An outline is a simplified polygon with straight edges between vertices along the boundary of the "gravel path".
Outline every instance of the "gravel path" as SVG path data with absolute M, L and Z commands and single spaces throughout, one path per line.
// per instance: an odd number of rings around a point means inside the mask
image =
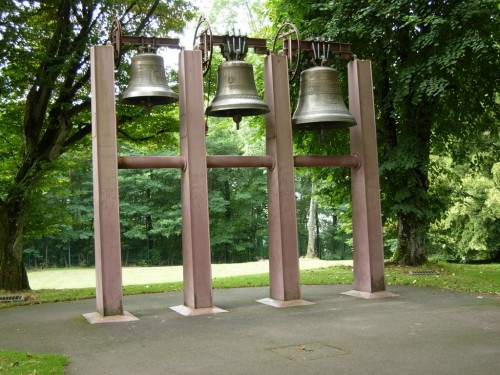
M 31 288 L 34 289 L 64 289 L 96 287 L 95 272 L 94 268 L 72 268 L 70 269 L 54 269 L 29 271 L 28 276 Z M 124 267 L 122 273 L 123 281 L 123 285 L 134 285 L 178 281 L 182 281 L 183 277 L 182 266 L 171 266 L 167 267 Z M 212 278 L 218 278 L 232 276 L 268 273 L 269 267 L 269 260 L 261 260 L 263 261 L 231 264 L 212 264 Z M 300 270 L 323 268 L 338 265 L 352 265 L 352 261 L 329 261 L 314 259 L 300 258 Z

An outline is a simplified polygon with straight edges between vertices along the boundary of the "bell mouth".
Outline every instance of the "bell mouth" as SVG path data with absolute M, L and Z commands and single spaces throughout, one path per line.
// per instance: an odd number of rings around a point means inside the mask
M 313 122 L 315 123 L 309 122 L 311 123 L 293 124 L 292 122 L 292 129 L 296 131 L 321 131 L 333 129 L 342 129 L 351 127 L 356 125 L 354 122 L 354 124 L 334 122 Z
M 348 112 L 344 114 L 340 113 L 336 113 L 334 118 L 331 114 L 317 113 L 307 113 L 307 116 L 297 117 L 296 116 L 292 117 L 292 128 L 295 130 L 322 130 L 348 128 L 356 125 L 356 121 L 352 115 Z
M 268 106 L 258 97 L 254 98 L 250 98 L 244 95 L 239 96 L 227 96 L 223 97 L 219 96 L 216 103 L 212 102 L 207 108 L 205 112 L 206 115 L 216 117 L 232 117 L 236 115 L 244 116 L 254 116 L 268 113 L 270 111 Z
M 178 95 L 172 92 L 165 96 L 164 90 L 156 90 L 158 91 L 148 89 L 147 92 L 143 92 L 142 93 L 140 89 L 133 93 L 129 97 L 121 99 L 121 103 L 125 104 L 134 105 L 144 105 L 148 104 L 153 105 L 161 105 L 174 103 L 178 101 Z

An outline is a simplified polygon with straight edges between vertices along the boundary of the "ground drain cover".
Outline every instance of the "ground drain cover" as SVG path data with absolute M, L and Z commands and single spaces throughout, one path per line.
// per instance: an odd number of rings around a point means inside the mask
M 346 352 L 336 348 L 326 345 L 319 343 L 310 343 L 306 344 L 294 345 L 285 347 L 277 348 L 273 348 L 272 351 L 285 357 L 291 360 L 300 361 L 307 360 L 311 360 L 335 356 L 339 355 L 346 354 Z
M 0 297 L 0 302 L 11 302 L 24 301 L 24 296 L 20 295 L 16 295 L 18 296 L 4 296 Z
M 409 274 L 414 275 L 432 275 L 439 274 L 439 272 L 434 270 L 418 270 L 414 271 L 410 271 Z

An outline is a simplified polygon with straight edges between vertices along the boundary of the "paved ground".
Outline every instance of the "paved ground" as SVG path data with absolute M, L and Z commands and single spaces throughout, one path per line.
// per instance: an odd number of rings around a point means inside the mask
M 392 298 L 368 300 L 342 295 L 350 286 L 302 286 L 302 298 L 316 303 L 312 305 L 277 309 L 254 301 L 270 296 L 267 288 L 253 288 L 214 290 L 214 304 L 230 312 L 190 317 L 181 316 L 167 307 L 182 304 L 182 292 L 124 297 L 124 308 L 141 320 L 131 322 L 90 325 L 81 314 L 95 311 L 95 301 L 91 300 L 9 308 L 0 310 L 0 349 L 66 353 L 70 359 L 68 374 L 278 374 L 454 374 L 498 374 L 500 366 L 500 299 L 468 293 L 455 293 L 416 287 L 393 287 L 388 290 L 400 295 Z
M 36 290 L 40 289 L 83 288 L 96 286 L 95 268 L 67 268 L 65 269 L 54 269 L 29 271 L 28 274 L 31 288 Z M 152 283 L 174 282 L 183 280 L 183 271 L 182 266 L 171 266 L 167 267 L 123 267 L 122 271 L 123 285 L 140 285 Z M 249 275 L 269 272 L 269 260 L 263 260 L 256 262 L 237 263 L 229 264 L 212 264 L 212 274 L 214 278 L 242 275 Z M 300 269 L 303 270 L 342 265 L 352 265 L 352 260 L 342 261 L 329 261 L 317 259 L 300 258 Z

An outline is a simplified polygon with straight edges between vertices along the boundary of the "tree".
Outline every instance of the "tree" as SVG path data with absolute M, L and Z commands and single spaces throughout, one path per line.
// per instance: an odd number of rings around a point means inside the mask
M 495 100 L 499 85 L 499 35 L 497 2 L 492 0 L 465 1 L 455 0 L 442 2 L 418 0 L 319 1 L 314 3 L 268 0 L 268 7 L 276 24 L 287 18 L 296 23 L 304 38 L 326 37 L 331 40 L 353 43 L 356 56 L 372 60 L 379 141 L 381 151 L 380 168 L 384 218 L 396 217 L 398 226 L 398 244 L 393 259 L 401 264 L 420 264 L 426 260 L 425 242 L 429 223 L 438 216 L 429 194 L 430 153 L 444 153 L 450 139 L 470 140 L 497 126 L 499 110 Z
M 29 1 L 19 2 L 7 2 L 0 11 L 0 50 L 4 51 L 0 57 L 0 88 L 1 92 L 0 109 L 0 144 L 2 177 L 0 189 L 0 289 L 13 290 L 30 289 L 23 261 L 23 250 L 22 241 L 25 224 L 24 215 L 30 203 L 29 195 L 41 178 L 64 152 L 86 136 L 90 132 L 89 63 L 89 50 L 91 45 L 102 44 L 106 41 L 113 15 L 121 14 L 124 25 L 124 31 L 136 34 L 152 32 L 154 27 L 155 35 L 172 30 L 180 31 L 187 20 L 192 17 L 188 3 L 175 1 L 134 1 L 128 8 L 114 1 L 101 1 L 83 0 L 79 1 L 62 0 L 46 2 Z
M 264 257 L 263 237 L 267 230 L 267 205 L 265 172 L 259 168 L 226 168 L 222 169 L 209 169 L 208 174 L 208 185 L 212 258 L 214 262 L 237 262 L 253 260 Z M 207 152 L 211 155 L 243 155 L 245 146 L 243 139 L 250 129 L 249 119 L 244 119 L 240 130 L 236 131 L 231 119 L 225 119 L 214 124 L 210 125 L 207 137 Z M 261 149 L 257 154 L 263 154 Z
M 449 197 L 451 203 L 441 218 L 431 225 L 431 235 L 434 236 L 433 241 L 441 254 L 448 258 L 465 262 L 476 260 L 491 260 L 500 258 L 500 162 L 496 162 L 489 173 L 472 170 L 462 165 L 449 166 L 449 174 L 453 173 L 457 177 L 452 180 L 446 179 L 447 184 L 453 183 L 454 188 Z
M 308 242 L 306 254 L 306 258 L 317 258 L 316 249 L 316 234 L 317 224 L 316 220 L 317 214 L 317 204 L 315 196 L 314 198 L 315 187 L 314 181 L 312 184 L 309 210 L 308 227 Z

